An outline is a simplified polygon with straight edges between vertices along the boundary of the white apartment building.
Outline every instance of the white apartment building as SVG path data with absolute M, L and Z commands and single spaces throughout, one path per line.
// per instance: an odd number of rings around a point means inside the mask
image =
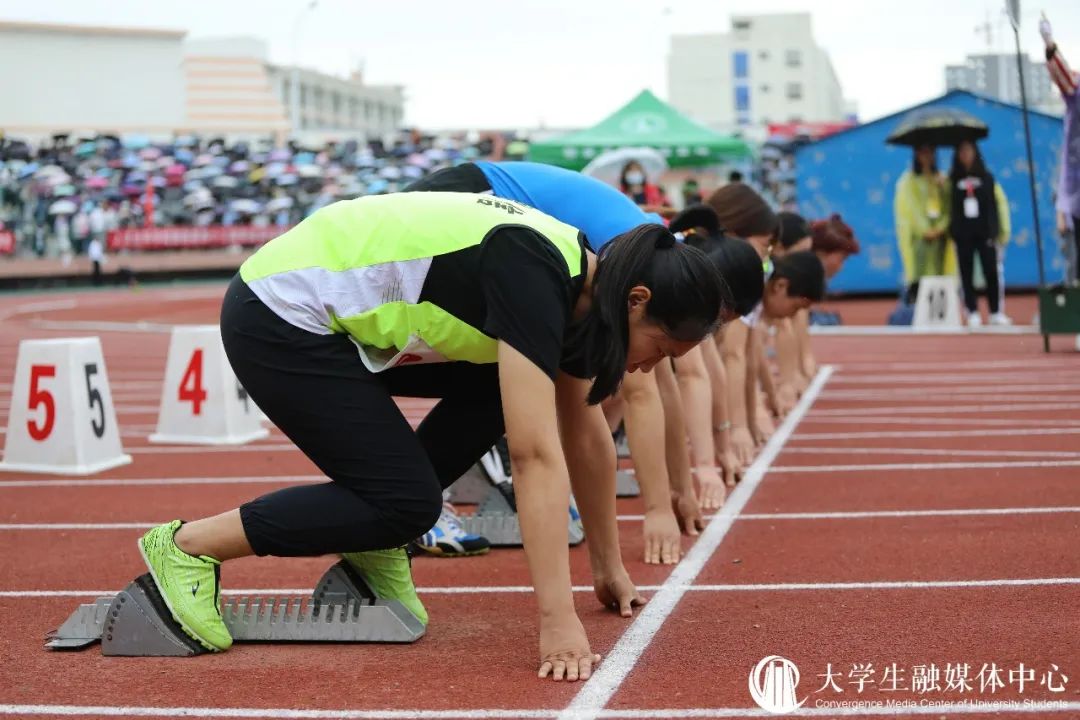
M 399 130 L 403 121 L 404 92 L 400 86 L 365 85 L 357 72 L 346 78 L 306 69 L 297 70 L 300 102 L 297 127 L 292 128 L 290 107 L 292 68 L 270 64 L 266 43 L 254 37 L 187 38 L 184 30 L 91 26 L 0 21 L 0 133 L 37 141 L 56 133 L 87 135 L 95 133 L 140 134 L 164 141 L 178 134 L 221 135 L 231 139 L 271 138 L 279 144 L 290 136 L 315 145 L 327 140 L 376 139 Z
M 159 29 L 0 21 L 0 132 L 37 142 L 55 133 L 89 134 L 103 132 L 169 137 L 184 120 L 183 31 Z
M 740 131 L 749 136 L 760 135 L 770 123 L 806 122 L 810 123 L 843 121 L 849 118 L 851 108 L 844 100 L 840 84 L 827 53 L 814 42 L 810 13 L 777 14 L 732 16 L 728 33 L 673 35 L 667 64 L 669 100 L 678 109 L 699 122 L 722 132 Z

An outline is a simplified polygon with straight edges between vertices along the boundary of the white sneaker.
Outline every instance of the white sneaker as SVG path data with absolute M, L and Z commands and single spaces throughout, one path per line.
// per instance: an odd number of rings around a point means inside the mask
M 981 315 L 977 312 L 968 314 L 967 324 L 970 329 L 974 329 L 982 327 L 982 320 Z
M 1076 341 L 1075 346 L 1077 351 L 1080 352 L 1080 335 L 1076 336 Z
M 506 474 L 501 458 L 496 447 L 494 447 L 480 458 L 480 463 L 483 469 L 492 483 L 497 484 L 505 483 L 511 481 L 511 477 Z
M 1001 311 L 990 315 L 989 320 L 989 324 L 993 326 L 1011 326 L 1013 323 L 1011 319 Z

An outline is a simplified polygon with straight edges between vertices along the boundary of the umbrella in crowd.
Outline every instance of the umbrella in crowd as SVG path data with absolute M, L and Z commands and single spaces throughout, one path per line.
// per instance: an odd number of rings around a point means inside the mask
M 434 170 L 482 157 L 479 137 L 417 137 L 410 134 L 395 141 L 361 143 L 353 140 L 316 147 L 273 147 L 263 142 L 226 143 L 223 139 L 183 136 L 162 143 L 142 135 L 53 138 L 38 147 L 19 139 L 0 136 L 0 223 L 15 232 L 19 247 L 33 246 L 40 251 L 39 237 L 53 238 L 54 229 L 46 218 L 88 213 L 99 207 L 107 213 L 107 227 L 142 227 L 148 202 L 153 204 L 152 223 L 158 226 L 224 224 L 293 224 L 333 200 L 397 191 Z
M 623 168 L 630 162 L 636 162 L 641 165 L 647 177 L 654 180 L 664 173 L 668 168 L 668 164 L 662 154 L 655 149 L 644 147 L 633 147 L 612 150 L 601 153 L 582 170 L 583 174 L 593 177 L 613 186 L 618 186 Z
M 988 136 L 989 130 L 986 124 L 968 113 L 954 108 L 923 108 L 911 112 L 904 116 L 895 130 L 889 136 L 885 142 L 891 144 L 915 147 L 923 145 L 940 146 L 954 146 L 964 140 L 979 140 Z

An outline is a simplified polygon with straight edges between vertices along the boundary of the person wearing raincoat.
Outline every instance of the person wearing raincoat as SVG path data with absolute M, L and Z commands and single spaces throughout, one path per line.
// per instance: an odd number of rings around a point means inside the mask
M 937 168 L 935 147 L 928 145 L 915 146 L 913 166 L 904 172 L 897 182 L 894 198 L 894 212 L 897 241 L 904 268 L 907 303 L 914 302 L 920 279 L 925 276 L 951 275 L 957 271 L 955 253 L 947 236 L 949 224 L 949 194 L 944 175 Z

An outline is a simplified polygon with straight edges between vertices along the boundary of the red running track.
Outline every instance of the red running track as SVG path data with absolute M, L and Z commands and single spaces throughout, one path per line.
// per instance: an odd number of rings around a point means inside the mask
M 802 673 L 795 695 L 815 717 L 906 716 L 1080 717 L 1080 363 L 1062 337 L 1048 356 L 1033 335 L 815 337 L 820 362 L 833 365 L 770 445 L 721 514 L 675 570 L 641 563 L 640 502 L 620 499 L 622 547 L 629 571 L 652 600 L 631 622 L 605 612 L 592 598 L 586 550 L 570 552 L 577 603 L 595 649 L 606 657 L 589 684 L 540 682 L 535 677 L 536 630 L 523 552 L 496 550 L 486 557 L 454 561 L 419 558 L 413 568 L 433 620 L 426 638 L 411 646 L 238 646 L 226 654 L 181 660 L 104 658 L 96 651 L 60 655 L 42 650 L 42 637 L 88 596 L 114 591 L 143 569 L 133 545 L 141 527 L 176 516 L 193 517 L 220 511 L 284 483 L 318 481 L 316 470 L 278 433 L 246 448 L 220 449 L 150 447 L 170 324 L 215 322 L 221 285 L 166 289 L 25 295 L 0 298 L 0 417 L 6 422 L 17 343 L 26 337 L 100 336 L 130 465 L 83 479 L 0 473 L 0 715 L 49 717 L 275 717 L 279 718 L 750 717 L 766 715 L 751 699 L 747 679 L 763 657 L 788 658 Z M 248 559 L 228 564 L 223 575 L 226 591 L 307 589 L 331 560 Z M 403 400 L 402 409 L 415 423 L 428 404 Z M 971 689 L 959 692 L 954 668 L 966 665 Z

